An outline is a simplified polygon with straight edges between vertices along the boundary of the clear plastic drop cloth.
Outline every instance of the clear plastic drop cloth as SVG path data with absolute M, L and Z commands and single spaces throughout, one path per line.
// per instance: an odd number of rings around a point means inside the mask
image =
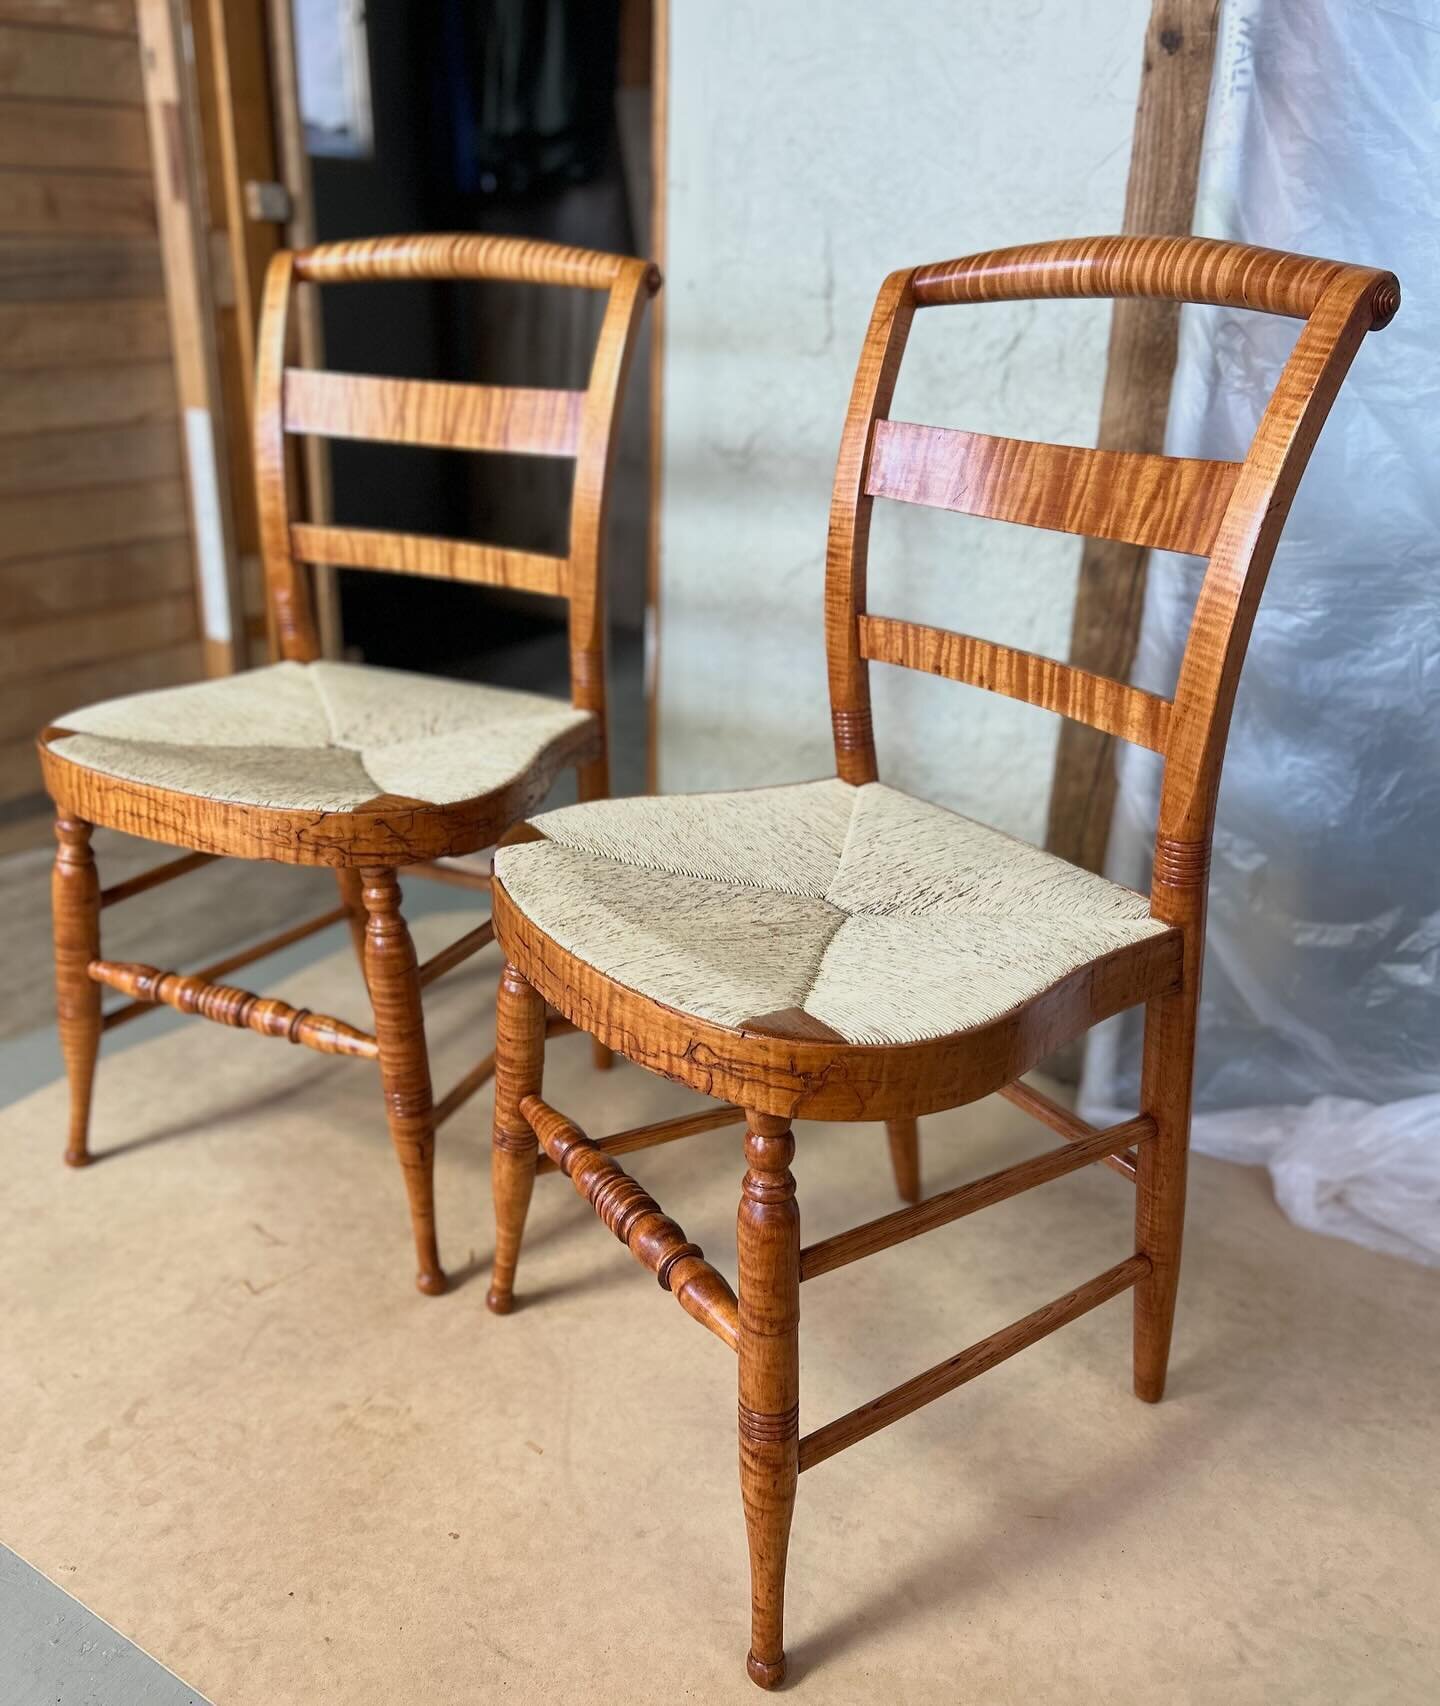
M 1440 0 L 1224 0 L 1195 228 L 1202 234 L 1387 267 L 1399 275 L 1404 303 L 1390 327 L 1366 339 L 1314 453 L 1269 577 L 1238 698 L 1218 808 L 1196 1084 L 1195 1148 L 1234 1160 L 1269 1165 L 1280 1206 L 1303 1226 L 1440 1266 Z M 1297 322 L 1226 310 L 1185 308 L 1166 448 L 1175 455 L 1239 458 L 1298 329 Z M 1193 559 L 1152 555 L 1135 681 L 1171 694 L 1204 565 Z M 1155 754 L 1123 748 L 1109 874 L 1147 888 L 1161 776 Z M 1092 1034 L 1080 1101 L 1091 1119 L 1120 1118 L 1137 1103 L 1141 1015 L 1128 1013 Z

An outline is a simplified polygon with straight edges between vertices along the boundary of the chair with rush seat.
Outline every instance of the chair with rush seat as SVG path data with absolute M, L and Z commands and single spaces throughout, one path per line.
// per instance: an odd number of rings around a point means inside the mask
M 659 275 L 641 260 L 513 238 L 438 235 L 371 239 L 276 255 L 268 273 L 259 336 L 255 454 L 268 604 L 282 660 L 245 673 L 88 706 L 42 732 L 39 749 L 47 788 L 56 804 L 59 848 L 53 883 L 59 1027 L 72 1092 L 67 1162 L 86 1163 L 91 1090 L 101 1033 L 163 1003 L 238 1028 L 376 1062 L 407 1191 L 422 1292 L 445 1290 L 436 1241 L 432 1182 L 435 1129 L 491 1076 L 492 1054 L 437 1103 L 433 1101 L 420 991 L 494 938 L 489 920 L 419 967 L 401 910 L 397 870 L 431 871 L 432 860 L 480 851 L 542 800 L 560 769 L 576 766 L 582 801 L 608 793 L 602 544 L 619 400 L 640 320 Z M 587 390 L 532 390 L 373 377 L 286 367 L 287 327 L 295 284 L 412 280 L 496 280 L 607 293 Z M 573 458 L 575 468 L 567 556 L 550 556 L 449 539 L 307 523 L 292 518 L 287 434 Z M 320 659 L 305 566 L 316 562 L 520 589 L 568 600 L 572 701 Z M 100 910 L 222 856 L 334 867 L 342 901 L 336 909 L 191 975 L 100 957 Z M 374 1009 L 375 1034 L 215 980 L 339 920 L 349 920 Z M 109 890 L 100 887 L 89 842 L 96 823 L 192 851 Z M 130 1003 L 102 1017 L 101 985 L 127 993 Z
M 743 793 L 583 804 L 546 814 L 506 835 L 494 859 L 493 907 L 502 951 L 493 1165 L 497 1228 L 490 1308 L 509 1310 L 526 1211 L 536 1173 L 560 1170 L 682 1308 L 738 1354 L 740 1479 L 753 1585 L 749 1676 L 769 1688 L 785 1676 L 781 1610 L 797 1476 L 1111 1298 L 1134 1288 L 1134 1390 L 1149 1402 L 1163 1395 L 1180 1258 L 1195 1033 L 1214 804 L 1236 684 L 1268 567 L 1310 450 L 1360 342 L 1396 312 L 1399 286 L 1387 272 L 1195 238 L 1093 238 L 1049 243 L 898 271 L 882 286 L 862 352 L 840 449 L 830 520 L 825 613 L 837 777 Z M 1305 321 L 1242 464 L 1067 448 L 892 421 L 888 410 L 916 310 L 1008 299 L 1128 296 L 1243 307 Z M 800 1435 L 798 1337 L 801 1284 L 1095 1161 L 1115 1169 L 1135 1187 L 1135 1246 L 1105 1272 L 854 1411 Z M 872 506 L 877 497 L 1209 557 L 1174 700 L 1000 645 L 869 611 L 865 569 Z M 920 669 L 1021 699 L 1162 753 L 1165 767 L 1151 894 L 1147 898 L 878 781 L 868 681 L 871 662 Z M 904 1184 L 915 1185 L 915 1118 L 998 1091 L 1066 1140 L 1052 1151 L 803 1247 L 792 1163 L 794 1119 L 888 1121 Z M 716 1111 L 594 1141 L 541 1095 L 547 1004 L 634 1062 L 728 1104 Z M 743 1120 L 747 1163 L 738 1212 L 738 1294 L 614 1158 L 615 1154 Z M 1108 1016 L 1142 1002 L 1147 1010 L 1139 1117 L 1099 1131 L 1019 1081 L 1045 1056 Z

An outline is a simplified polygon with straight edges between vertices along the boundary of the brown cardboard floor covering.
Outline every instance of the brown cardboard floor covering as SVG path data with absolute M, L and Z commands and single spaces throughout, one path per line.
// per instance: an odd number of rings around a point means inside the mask
M 442 1250 L 461 1283 L 440 1301 L 412 1290 L 409 1236 L 372 1070 L 197 1023 L 101 1064 L 95 1134 L 105 1159 L 79 1175 L 61 1168 L 63 1087 L 48 1088 L 0 1116 L 6 1227 L 0 1247 L 0 1538 L 222 1706 L 757 1700 L 743 1672 L 748 1607 L 730 1359 L 626 1255 L 561 1179 L 537 1185 L 514 1316 L 497 1321 L 482 1308 L 490 1241 L 487 1091 L 444 1130 L 439 1171 Z M 1129 1300 L 1121 1299 L 802 1479 L 791 1555 L 788 1638 L 795 1697 L 831 1702 L 1377 1704 L 1434 1700 L 1440 1579 L 1438 1276 L 1295 1230 L 1275 1210 L 1262 1175 L 1202 1160 L 1195 1166 L 1187 1266 L 1170 1399 L 1150 1409 L 1128 1394 Z M 1128 1185 L 1093 1169 L 805 1287 L 801 1427 L 814 1427 L 1098 1272 L 1129 1248 Z M 894 1206 L 880 1128 L 801 1126 L 797 1169 L 807 1242 Z M 731 1129 L 631 1158 L 636 1172 L 731 1277 L 740 1134 Z M 594 1076 L 581 1038 L 551 1044 L 548 1095 L 597 1134 L 695 1105 L 688 1093 L 625 1066 Z M 926 1187 L 935 1191 L 1051 1143 L 998 1101 L 924 1122 Z M 490 1044 L 493 950 L 430 991 L 441 1087 Z M 363 1022 L 367 1015 L 349 952 L 340 952 L 279 993 Z M 449 939 L 444 918 L 421 921 L 421 954 Z

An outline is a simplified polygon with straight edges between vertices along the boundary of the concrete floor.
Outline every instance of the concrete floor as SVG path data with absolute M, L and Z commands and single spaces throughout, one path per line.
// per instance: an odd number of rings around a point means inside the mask
M 6 1706 L 208 1706 L 203 1697 L 118 1633 L 79 1602 L 32 1569 L 6 1547 L 0 1545 L 0 1698 Z

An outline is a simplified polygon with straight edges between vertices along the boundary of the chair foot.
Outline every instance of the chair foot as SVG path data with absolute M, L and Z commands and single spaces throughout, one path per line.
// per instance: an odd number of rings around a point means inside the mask
M 441 1296 L 448 1290 L 448 1280 L 442 1269 L 437 1266 L 430 1269 L 420 1271 L 416 1277 L 417 1290 L 428 1296 Z
M 513 1311 L 513 1292 L 508 1290 L 504 1291 L 492 1284 L 487 1293 L 486 1300 L 487 1309 L 494 1315 L 507 1315 Z
M 93 1159 L 87 1148 L 67 1149 L 64 1154 L 64 1164 L 68 1167 L 76 1169 L 83 1168 L 89 1165 Z
M 747 1672 L 751 1680 L 760 1687 L 769 1690 L 777 1689 L 784 1683 L 788 1663 L 783 1653 L 779 1660 L 773 1663 L 768 1663 L 758 1658 L 752 1650 L 747 1657 Z

